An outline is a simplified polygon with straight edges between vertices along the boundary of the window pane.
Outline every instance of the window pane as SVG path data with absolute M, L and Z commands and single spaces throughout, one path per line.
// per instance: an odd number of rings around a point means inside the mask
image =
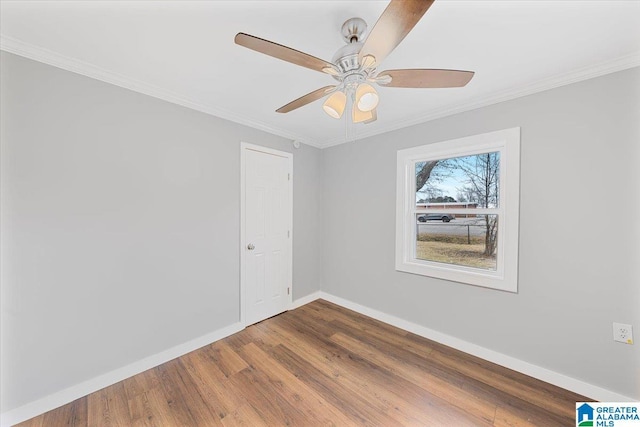
M 497 244 L 498 215 L 482 215 L 462 217 L 459 215 L 454 218 L 443 213 L 416 213 L 416 259 L 495 271 L 497 266 L 496 262 Z
M 416 162 L 416 203 L 418 208 L 436 208 L 440 209 L 467 208 L 499 208 L 499 186 L 500 152 L 491 152 L 481 154 L 430 161 Z

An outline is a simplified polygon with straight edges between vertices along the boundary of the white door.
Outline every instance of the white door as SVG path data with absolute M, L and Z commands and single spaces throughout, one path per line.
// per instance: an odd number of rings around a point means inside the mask
M 287 310 L 292 302 L 292 165 L 292 154 L 244 143 L 241 147 L 242 178 L 241 201 L 241 319 L 244 325 L 250 325 Z

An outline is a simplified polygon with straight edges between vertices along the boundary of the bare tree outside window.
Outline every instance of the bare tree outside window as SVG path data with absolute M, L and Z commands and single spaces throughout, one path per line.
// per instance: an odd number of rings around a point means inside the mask
M 440 218 L 448 224 L 454 215 L 448 215 L 441 209 L 473 206 L 479 209 L 491 209 L 499 207 L 500 159 L 500 152 L 491 152 L 474 155 L 437 160 L 416 162 L 416 202 L 427 209 L 428 214 L 416 214 L 418 224 Z M 491 214 L 473 215 L 475 219 L 455 222 L 439 229 L 431 226 L 429 231 L 420 232 L 428 227 L 418 225 L 417 246 L 418 257 L 422 259 L 481 268 L 495 269 L 495 259 L 497 248 L 498 215 Z M 472 240 L 477 247 L 480 238 L 482 246 L 479 253 L 470 251 L 470 247 L 454 246 L 464 244 L 465 237 L 467 245 L 472 245 Z M 437 246 L 420 242 L 431 242 L 435 240 L 445 241 L 446 245 Z M 430 245 L 429 253 L 421 253 L 421 249 Z M 465 226 L 467 231 L 466 236 L 463 232 Z M 435 213 L 435 208 L 439 209 L 439 213 Z M 465 218 L 469 215 L 459 215 Z
M 493 152 L 474 156 L 465 157 L 454 159 L 455 166 L 465 174 L 466 178 L 466 185 L 461 190 L 463 194 L 467 194 L 471 202 L 477 203 L 479 208 L 495 208 L 499 207 L 499 181 L 500 159 L 499 152 Z M 497 242 L 497 227 L 498 217 L 495 215 L 484 215 L 485 227 L 485 248 L 484 255 L 491 256 L 495 254 Z

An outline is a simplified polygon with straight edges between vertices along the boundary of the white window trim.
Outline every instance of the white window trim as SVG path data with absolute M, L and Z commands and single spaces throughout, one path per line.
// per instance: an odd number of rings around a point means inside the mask
M 517 292 L 518 272 L 518 255 L 520 167 L 520 127 L 513 128 L 457 139 L 435 143 L 398 151 L 397 156 L 397 199 L 396 222 L 396 270 L 410 273 L 438 278 L 511 292 Z M 475 213 L 499 214 L 498 238 L 497 271 L 492 271 L 416 259 L 415 248 L 416 224 L 415 215 L 417 211 L 415 198 L 416 190 L 415 162 L 419 161 L 451 158 L 500 151 L 500 207 L 495 209 L 478 209 Z M 469 213 L 464 209 L 452 209 L 451 213 Z

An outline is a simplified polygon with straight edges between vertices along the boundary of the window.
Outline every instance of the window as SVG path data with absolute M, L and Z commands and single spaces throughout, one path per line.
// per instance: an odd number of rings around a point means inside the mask
M 397 151 L 396 270 L 513 292 L 517 292 L 519 193 L 519 164 L 520 128 L 504 130 Z

